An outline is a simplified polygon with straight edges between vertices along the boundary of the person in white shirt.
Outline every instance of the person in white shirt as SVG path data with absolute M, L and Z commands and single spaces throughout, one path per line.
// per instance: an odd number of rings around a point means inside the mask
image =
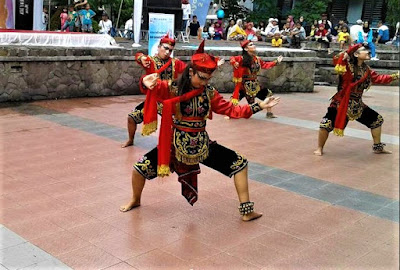
M 44 7 L 43 10 L 42 15 L 42 19 L 41 24 L 42 22 L 41 29 L 39 30 L 45 31 L 47 30 L 47 26 L 49 21 L 49 15 L 47 14 L 47 10 L 48 11 L 46 7 Z
M 278 19 L 274 18 L 273 18 L 269 20 L 269 23 L 266 28 L 265 31 L 261 31 L 261 34 L 268 37 L 273 37 L 275 33 L 278 33 L 279 31 Z
M 102 34 L 110 34 L 112 26 L 112 23 L 110 19 L 109 21 L 108 15 L 105 13 L 103 13 L 102 15 L 102 19 L 98 24 L 100 28 L 99 33 Z
M 357 42 L 359 33 L 360 32 L 363 30 L 363 21 L 360 19 L 356 21 L 356 24 L 350 27 L 350 32 L 351 40 L 354 40 L 352 41 Z
M 182 0 L 182 6 L 181 6 L 183 11 L 182 22 L 182 31 L 186 31 L 187 25 L 190 18 L 191 12 L 192 14 L 191 7 L 191 6 L 188 0 Z
M 212 23 L 209 28 L 208 31 L 208 32 L 210 39 L 213 39 L 215 34 L 215 25 L 216 24 Z
M 132 16 L 134 15 L 132 14 L 131 18 L 126 21 L 124 29 L 125 29 L 124 33 L 124 37 L 133 39 L 133 21 Z

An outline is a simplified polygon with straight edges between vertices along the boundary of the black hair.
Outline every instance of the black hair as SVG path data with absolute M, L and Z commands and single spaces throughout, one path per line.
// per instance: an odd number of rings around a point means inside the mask
M 197 18 L 196 14 L 195 16 L 194 14 L 192 18 Z
M 244 48 L 242 51 L 243 60 L 243 64 L 242 64 L 244 67 L 251 68 L 251 67 L 253 63 L 253 58 Z
M 191 62 L 189 62 L 181 75 L 177 80 L 178 94 L 180 96 L 190 91 L 192 87 L 191 84 L 191 80 L 189 72 L 190 72 L 190 69 L 192 69 L 194 74 L 196 73 L 196 69 L 195 68 Z

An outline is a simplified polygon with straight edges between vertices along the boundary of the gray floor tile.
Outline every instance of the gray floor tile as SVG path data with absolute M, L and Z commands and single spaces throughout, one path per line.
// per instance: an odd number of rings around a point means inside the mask
M 52 256 L 30 243 L 25 243 L 3 249 L 0 250 L 0 263 L 10 270 L 18 269 L 41 262 L 52 259 Z
M 1 227 L 0 228 L 0 249 L 2 249 L 18 245 L 25 242 L 27 241 L 21 237 L 10 230 L 3 226 Z

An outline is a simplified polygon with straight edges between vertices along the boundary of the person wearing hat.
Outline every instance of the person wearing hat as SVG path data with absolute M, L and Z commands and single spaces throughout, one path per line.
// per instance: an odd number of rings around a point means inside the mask
M 176 41 L 167 34 L 161 38 L 158 48 L 157 54 L 154 56 L 149 56 L 142 53 L 135 54 L 136 62 L 144 68 L 147 74 L 158 73 L 160 78 L 163 80 L 176 80 L 186 67 L 186 64 L 177 58 L 171 58 L 171 53 L 173 52 Z M 128 140 L 121 146 L 124 148 L 133 145 L 134 141 L 134 136 L 136 132 L 137 125 L 143 122 L 143 114 L 144 102 L 141 102 L 130 114 L 129 112 L 127 120 L 128 134 Z M 144 125 L 142 134 L 147 134 L 152 127 Z
M 351 40 L 357 43 L 358 37 L 359 37 L 359 33 L 363 31 L 363 21 L 360 19 L 356 21 L 356 24 L 350 27 L 350 34 Z
M 268 37 L 272 37 L 276 34 L 275 33 L 279 32 L 279 30 L 278 19 L 274 18 L 271 18 L 269 21 L 269 23 L 266 28 L 265 31 L 262 31 L 261 34 Z
M 230 58 L 230 62 L 233 67 L 233 81 L 235 85 L 234 91 L 231 98 L 231 102 L 236 106 L 244 96 L 249 104 L 254 103 L 256 97 L 263 100 L 267 97 L 272 95 L 271 91 L 267 89 L 261 89 L 257 77 L 260 69 L 268 69 L 272 68 L 282 61 L 283 57 L 279 56 L 274 62 L 265 62 L 256 55 L 256 46 L 251 40 L 245 40 L 240 43 L 242 50 L 242 56 L 233 56 Z M 271 108 L 267 108 L 266 118 L 275 118 Z
M 363 103 L 362 96 L 364 92 L 368 90 L 372 83 L 379 84 L 386 84 L 399 79 L 399 73 L 390 75 L 379 75 L 368 66 L 365 61 L 370 60 L 370 52 L 361 44 L 355 44 L 346 51 L 334 57 L 335 70 L 339 75 L 338 91 L 331 99 L 331 103 L 326 114 L 321 120 L 318 138 L 318 148 L 314 152 L 315 155 L 323 156 L 323 149 L 328 138 L 329 132 L 333 131 L 336 136 L 344 136 L 344 130 L 348 122 L 355 120 L 368 127 L 371 131 L 373 142 L 372 151 L 377 154 L 386 153 L 392 153 L 384 148 L 385 144 L 381 143 L 381 127 L 384 121 L 382 116 L 365 104 Z
M 240 204 L 238 208 L 244 222 L 260 218 L 262 214 L 254 211 L 254 203 L 250 201 L 248 185 L 248 162 L 242 155 L 211 140 L 206 130 L 207 119 L 212 119 L 213 113 L 225 115 L 235 118 L 249 118 L 255 113 L 264 109 L 272 107 L 278 104 L 279 98 L 271 97 L 252 105 L 236 106 L 223 98 L 215 88 L 208 83 L 218 66 L 216 58 L 204 52 L 204 39 L 176 84 L 160 79 L 158 74 L 147 75 L 141 79 L 140 86 L 146 94 L 144 123 L 157 122 L 157 101 L 162 101 L 163 107 L 158 145 L 154 149 L 147 153 L 134 164 L 134 169 L 132 173 L 132 185 L 133 195 L 129 203 L 120 207 L 120 211 L 125 212 L 141 205 L 141 196 L 146 180 L 167 176 L 172 172 L 177 172 L 178 180 L 181 184 L 181 193 L 192 206 L 198 199 L 197 176 L 200 172 L 200 163 L 217 171 L 229 177 L 233 177 Z

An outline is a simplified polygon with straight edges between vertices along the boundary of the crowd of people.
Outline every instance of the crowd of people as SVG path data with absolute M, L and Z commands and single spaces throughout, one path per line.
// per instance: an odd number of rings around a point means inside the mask
M 306 40 L 319 42 L 319 50 L 323 46 L 330 51 L 330 43 L 340 43 L 340 49 L 344 49 L 345 45 L 361 43 L 371 48 L 372 60 L 377 60 L 375 53 L 375 45 L 378 43 L 386 43 L 390 41 L 389 28 L 380 21 L 378 22 L 376 34 L 371 27 L 370 22 L 366 21 L 358 20 L 356 24 L 350 27 L 347 21 L 341 20 L 335 25 L 329 20 L 327 14 L 321 14 L 320 20 L 316 20 L 309 25 L 302 16 L 296 20 L 292 15 L 288 15 L 286 20 L 280 28 L 278 18 L 270 18 L 267 23 L 261 21 L 256 24 L 250 21 L 236 20 L 231 19 L 228 23 L 221 20 L 207 23 L 202 29 L 195 14 L 187 25 L 187 34 L 193 38 L 200 37 L 204 39 L 240 41 L 244 40 L 259 41 L 266 41 L 271 42 L 273 47 L 281 47 L 283 43 L 288 43 L 291 48 L 301 48 L 301 42 Z M 398 30 L 395 35 L 395 40 L 397 34 Z M 398 23 L 397 28 L 400 28 Z

